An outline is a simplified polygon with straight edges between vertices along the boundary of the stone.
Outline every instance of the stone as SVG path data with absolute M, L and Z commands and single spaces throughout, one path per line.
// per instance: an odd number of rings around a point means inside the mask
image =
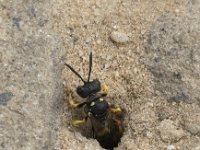
M 186 125 L 185 123 L 185 127 L 191 134 L 195 135 L 199 133 L 200 133 L 200 125 L 196 123 L 187 123 Z
M 167 148 L 167 150 L 176 150 L 176 147 L 173 145 L 168 145 Z
M 48 17 L 42 13 L 50 6 L 48 1 L 41 1 L 41 3 L 36 3 L 33 5 L 34 1 L 29 2 L 27 1 L 1 1 L 1 9 L 3 10 L 1 14 L 2 20 L 0 30 L 2 34 L 0 38 L 0 55 L 3 54 L 3 61 L 0 60 L 0 75 L 1 79 L 0 88 L 0 150 L 14 150 L 18 149 L 23 150 L 35 150 L 33 149 L 41 150 L 54 149 L 54 145 L 56 138 L 56 131 L 58 127 L 59 118 L 59 114 L 62 110 L 63 102 L 64 104 L 61 80 L 57 78 L 60 74 L 63 66 L 60 60 L 65 53 L 65 50 L 59 36 L 55 36 L 52 32 L 45 32 L 38 24 L 39 19 Z M 37 14 L 34 19 L 30 11 L 33 6 L 37 9 Z
M 198 110 L 196 114 L 190 115 L 190 117 L 186 117 L 183 122 L 184 123 L 182 123 L 185 129 L 193 135 L 200 135 L 200 118 Z
M 161 92 L 166 98 L 170 102 L 177 102 L 194 103 L 199 101 L 200 88 L 195 88 L 199 86 L 200 68 L 199 64 L 200 60 L 200 50 L 199 52 L 200 44 L 200 39 L 194 37 L 198 37 L 199 35 L 200 28 L 197 14 L 193 14 L 189 17 L 178 18 L 172 14 L 166 13 L 159 18 L 154 25 L 149 33 L 146 34 L 145 51 L 144 56 L 142 60 L 146 66 L 153 75 L 155 84 L 155 89 Z M 195 23 L 191 20 L 196 20 Z M 193 36 L 194 38 L 189 38 Z M 190 23 L 193 22 L 193 24 Z
M 129 37 L 124 33 L 115 31 L 113 31 L 110 36 L 111 40 L 117 43 L 124 44 L 122 43 L 127 43 L 129 41 Z
M 175 124 L 172 120 L 166 119 L 164 120 L 163 120 L 157 128 L 160 133 L 161 139 L 165 142 L 176 142 L 178 141 L 183 137 L 187 135 L 184 131 L 184 130 L 175 125 Z
M 10 99 L 14 96 L 12 92 L 7 92 L 0 94 L 0 104 L 2 105 L 6 105 L 9 100 L 12 100 Z

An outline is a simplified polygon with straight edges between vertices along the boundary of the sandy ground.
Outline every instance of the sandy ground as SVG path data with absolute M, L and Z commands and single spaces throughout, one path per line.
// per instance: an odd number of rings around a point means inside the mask
M 92 77 L 100 79 L 101 82 L 109 85 L 110 89 L 110 93 L 107 98 L 109 102 L 126 110 L 127 112 L 124 123 L 126 127 L 124 135 L 118 149 L 170 149 L 170 146 L 175 149 L 191 149 L 197 147 L 200 140 L 198 135 L 190 132 L 188 128 L 188 124 L 193 124 L 199 131 L 199 106 L 195 104 L 175 103 L 168 103 L 166 98 L 155 89 L 155 84 L 152 75 L 141 62 L 141 57 L 145 56 L 144 49 L 144 36 L 150 31 L 152 27 L 161 16 L 166 13 L 179 17 L 186 15 L 189 4 L 185 1 L 173 1 L 169 0 L 164 2 L 162 1 L 113 1 L 82 2 L 78 1 L 74 2 L 58 2 L 55 7 L 60 8 L 55 12 L 57 20 L 54 29 L 62 35 L 65 40 L 66 49 L 68 49 L 66 56 L 66 61 L 76 68 L 84 77 L 87 77 L 88 61 L 89 52 L 92 51 L 94 56 L 94 63 Z M 77 78 L 68 69 L 64 69 L 63 74 L 65 81 L 65 85 L 75 90 L 76 86 L 81 84 Z M 110 35 L 113 31 L 117 31 L 128 34 L 129 40 L 126 44 L 113 43 L 110 39 Z M 69 126 L 70 120 L 77 117 L 77 115 L 73 116 L 75 112 L 67 107 L 63 121 L 65 128 L 69 128 L 74 132 L 82 132 L 80 128 L 76 128 Z M 72 42 L 68 43 L 69 39 L 64 38 L 70 34 Z M 61 135 L 65 134 L 62 129 Z
M 16 93 L 20 93 L 15 102 L 10 102 L 5 106 L 1 106 L 3 122 L 6 125 L 10 117 L 8 108 L 20 110 L 19 104 L 26 108 L 27 114 L 22 109 L 21 114 L 17 122 L 8 123 L 11 127 L 23 120 L 22 126 L 26 129 L 17 128 L 16 133 L 16 138 L 26 137 L 23 143 L 19 140 L 16 145 L 15 139 L 9 136 L 2 140 L 0 148 L 5 149 L 36 149 L 74 150 L 83 149 L 87 150 L 102 149 L 96 140 L 88 138 L 91 129 L 88 123 L 80 127 L 73 127 L 70 120 L 81 117 L 82 110 L 74 110 L 69 107 L 66 96 L 67 92 L 64 88 L 70 88 L 75 91 L 76 87 L 82 83 L 79 80 L 69 69 L 65 67 L 63 61 L 71 64 L 83 77 L 87 78 L 88 66 L 88 57 L 90 52 L 93 51 L 93 65 L 91 78 L 97 78 L 103 83 L 108 84 L 110 93 L 107 97 L 107 101 L 126 110 L 124 123 L 125 129 L 124 135 L 116 150 L 157 150 L 161 149 L 174 150 L 200 150 L 200 120 L 199 89 L 198 85 L 199 81 L 199 56 L 195 57 L 195 67 L 190 73 L 196 70 L 196 76 L 183 76 L 188 80 L 182 80 L 176 84 L 191 90 L 187 100 L 183 97 L 178 97 L 178 101 L 169 99 L 174 86 L 170 81 L 168 86 L 162 86 L 169 82 L 156 77 L 154 73 L 157 68 L 148 65 L 154 55 L 159 55 L 159 49 L 163 43 L 158 43 L 153 54 L 155 44 L 149 44 L 148 42 L 150 35 L 156 36 L 162 34 L 159 29 L 160 23 L 166 25 L 166 36 L 169 37 L 182 31 L 188 31 L 188 42 L 184 43 L 186 46 L 191 44 L 196 45 L 197 53 L 199 55 L 199 39 L 198 37 L 199 21 L 198 17 L 191 21 L 186 19 L 198 15 L 200 2 L 196 0 L 189 1 L 185 0 L 167 0 L 163 1 L 157 0 L 124 0 L 99 0 L 91 1 L 69 0 L 65 1 L 61 0 L 42 1 L 38 0 L 33 2 L 21 1 L 18 3 L 11 0 L 6 6 L 6 1 L 2 1 L 2 22 L 7 20 L 10 10 L 17 9 L 10 16 L 19 13 L 22 19 L 26 9 L 30 13 L 25 21 L 17 17 L 13 20 L 15 24 L 3 24 L 1 33 L 4 45 L 0 52 L 0 63 L 4 65 L 1 71 L 6 72 L 7 67 L 4 64 L 15 65 L 6 60 L 11 60 L 14 55 L 20 55 L 24 58 L 30 56 L 22 62 L 28 62 L 34 60 L 38 63 L 41 74 L 40 78 L 41 86 L 36 84 L 32 91 L 28 90 L 23 93 L 18 92 L 18 86 L 23 80 L 16 81 L 16 88 L 6 88 L 6 91 L 11 91 L 17 95 Z M 128 40 L 122 43 L 112 41 L 110 37 L 115 30 L 128 36 Z M 33 102 L 40 98 L 39 104 L 33 104 L 20 99 L 26 93 L 33 98 Z M 21 53 L 20 48 L 28 45 L 35 50 L 40 49 L 34 53 L 27 51 Z M 6 51 L 7 46 L 5 41 L 16 48 L 19 47 L 19 51 L 12 53 L 12 51 Z M 27 79 L 27 81 L 33 81 L 37 75 L 30 74 L 30 78 L 21 76 L 13 78 Z M 185 25 L 177 31 L 170 28 L 171 22 L 178 26 Z M 11 87 L 7 83 L 2 81 L 1 92 L 5 91 L 5 87 Z M 6 130 L 0 137 L 4 137 L 8 133 L 12 132 L 11 128 Z M 32 119 L 32 125 L 27 128 L 28 122 L 26 118 Z M 195 40 L 191 40 L 191 33 L 196 33 Z M 17 61 L 19 66 L 22 66 L 21 58 L 20 56 Z M 29 89 L 24 82 L 21 89 Z M 82 101 L 83 100 L 74 93 L 77 100 Z M 170 58 L 163 63 L 167 64 L 171 62 Z M 19 74 L 24 71 L 24 68 L 19 68 Z M 14 140 L 8 144 L 4 144 L 10 139 Z M 170 69 L 177 70 L 172 64 Z M 38 131 L 38 127 L 45 130 Z M 172 18 L 178 18 L 179 22 L 175 20 Z M 27 43 L 24 37 L 29 39 Z M 188 24 L 185 24 L 185 17 Z M 28 146 L 25 140 L 29 141 Z M 167 90 L 167 94 L 162 92 Z M 2 77 L 6 74 L 1 73 Z M 8 29 L 2 30 L 8 26 Z M 35 142 L 37 146 L 33 146 Z

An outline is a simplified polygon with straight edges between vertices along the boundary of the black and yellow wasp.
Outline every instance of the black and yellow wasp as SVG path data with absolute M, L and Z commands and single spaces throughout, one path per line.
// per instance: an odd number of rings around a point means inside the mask
M 83 102 L 78 102 L 72 99 L 72 91 L 69 91 L 69 98 L 68 96 L 69 105 L 73 108 L 84 108 L 85 116 L 86 117 L 81 120 L 73 120 L 72 123 L 74 125 L 79 125 L 84 123 L 88 121 L 88 117 L 91 122 L 92 128 L 92 134 L 93 138 L 97 139 L 97 140 L 103 148 L 110 149 L 114 149 L 112 148 L 117 147 L 123 134 L 124 128 L 122 122 L 122 110 L 113 106 L 109 105 L 105 98 L 107 96 L 108 92 L 108 86 L 104 84 L 101 84 L 99 80 L 97 79 L 90 81 L 90 78 L 92 66 L 92 53 L 90 53 L 89 60 L 89 72 L 87 81 L 84 80 L 79 73 L 74 70 L 69 64 L 65 64 L 68 68 L 82 80 L 84 84 L 76 88 L 76 91 L 79 96 L 87 99 Z

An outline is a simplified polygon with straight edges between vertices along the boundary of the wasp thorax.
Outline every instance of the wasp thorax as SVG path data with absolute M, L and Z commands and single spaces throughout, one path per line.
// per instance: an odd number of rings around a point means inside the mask
M 91 102 L 88 107 L 89 107 L 89 111 L 97 120 L 102 121 L 106 119 L 107 114 L 109 107 L 108 103 L 101 98 L 100 98 L 96 99 L 97 100 Z

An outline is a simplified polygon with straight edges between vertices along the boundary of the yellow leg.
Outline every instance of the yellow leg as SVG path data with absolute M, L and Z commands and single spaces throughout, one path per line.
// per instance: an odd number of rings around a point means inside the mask
M 119 108 L 110 108 L 111 112 L 114 113 L 118 113 L 123 111 L 118 107 Z
M 114 119 L 114 121 L 115 121 L 117 126 L 120 133 L 123 133 L 123 129 L 122 122 L 120 120 Z
M 86 122 L 88 118 L 88 117 L 87 115 L 84 119 L 80 120 L 74 120 L 72 121 L 72 125 L 76 126 L 80 125 L 84 123 L 86 123 Z
M 86 119 L 81 119 L 83 120 L 74 120 L 72 121 L 72 125 L 77 126 L 82 124 L 86 122 Z
M 101 85 L 102 93 L 102 94 L 106 96 L 107 94 L 108 96 L 109 91 L 109 87 L 105 84 L 103 84 Z
M 78 107 L 80 103 L 75 102 L 72 98 L 72 95 L 70 91 L 69 93 L 68 100 L 70 107 L 75 108 L 77 108 Z
M 110 132 L 110 129 L 108 128 L 104 128 L 96 134 L 98 135 L 96 136 L 102 136 Z

